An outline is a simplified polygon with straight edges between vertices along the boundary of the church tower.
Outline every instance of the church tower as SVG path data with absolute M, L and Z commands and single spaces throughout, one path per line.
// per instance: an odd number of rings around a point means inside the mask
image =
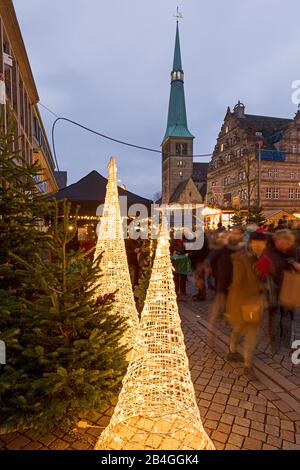
M 169 106 L 167 126 L 166 132 L 162 144 L 162 202 L 165 204 L 172 202 L 172 199 L 176 199 L 176 190 L 181 188 L 193 176 L 193 141 L 194 137 L 188 129 L 185 100 L 184 85 L 184 74 L 182 66 L 179 31 L 179 26 L 177 21 L 173 69 L 171 73 L 171 86 Z

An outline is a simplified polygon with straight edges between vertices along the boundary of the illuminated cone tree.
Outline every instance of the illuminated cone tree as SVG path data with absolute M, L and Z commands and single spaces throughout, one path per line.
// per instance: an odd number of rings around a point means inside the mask
M 116 408 L 109 425 L 102 434 L 96 446 L 96 450 L 134 450 L 138 449 L 167 450 L 210 450 L 215 448 L 203 428 L 191 378 L 178 309 L 169 250 L 169 239 L 167 229 L 162 229 L 160 236 L 152 273 L 137 339 L 135 355 L 129 366 L 127 373 L 123 381 L 123 385 Z
M 111 158 L 108 167 L 109 171 L 105 202 L 102 214 L 95 253 L 95 261 L 102 253 L 101 268 L 95 291 L 95 298 L 98 299 L 114 292 L 114 301 L 112 310 L 112 314 L 115 312 L 124 317 L 127 323 L 127 328 L 122 341 L 130 351 L 134 346 L 139 326 L 138 314 L 136 309 L 130 277 L 123 233 L 123 225 L 120 210 L 117 180 L 117 170 L 115 158 Z

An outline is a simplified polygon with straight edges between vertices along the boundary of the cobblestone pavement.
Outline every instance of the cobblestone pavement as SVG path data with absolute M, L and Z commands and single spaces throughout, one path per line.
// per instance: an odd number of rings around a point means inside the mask
M 231 364 L 226 359 L 230 328 L 222 321 L 218 326 L 216 343 L 214 349 L 209 348 L 207 339 L 208 329 L 207 323 L 209 307 L 208 303 L 195 303 L 188 297 L 180 303 L 180 311 L 196 396 L 204 426 L 214 443 L 217 449 L 228 449 L 232 450 L 247 449 L 251 450 L 300 449 L 300 397 L 298 388 L 300 383 L 300 366 L 292 366 L 289 349 L 282 347 L 278 353 L 271 355 L 265 325 L 261 333 L 254 362 L 257 380 L 251 380 L 243 375 L 242 364 Z M 88 422 L 91 427 L 84 429 L 76 429 L 68 434 L 59 430 L 37 439 L 31 432 L 0 435 L 0 449 L 21 450 L 78 450 L 93 449 L 97 439 L 103 429 L 108 423 L 114 407 L 108 405 L 101 412 L 89 417 Z M 299 325 L 297 323 L 295 336 Z

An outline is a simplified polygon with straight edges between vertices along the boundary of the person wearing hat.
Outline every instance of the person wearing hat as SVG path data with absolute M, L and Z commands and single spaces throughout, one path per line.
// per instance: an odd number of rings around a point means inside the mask
M 249 244 L 249 250 L 245 252 L 233 254 L 231 257 L 233 268 L 232 282 L 229 288 L 226 309 L 227 318 L 233 329 L 230 341 L 230 350 L 227 358 L 229 361 L 236 362 L 243 361 L 244 365 L 244 374 L 255 377 L 252 367 L 252 359 L 257 340 L 257 335 L 263 318 L 264 308 L 263 285 L 257 272 L 256 267 L 257 262 L 264 252 L 267 246 L 267 234 L 260 232 L 254 232 L 250 235 Z M 244 339 L 243 355 L 240 355 L 237 350 L 240 339 L 243 335 Z

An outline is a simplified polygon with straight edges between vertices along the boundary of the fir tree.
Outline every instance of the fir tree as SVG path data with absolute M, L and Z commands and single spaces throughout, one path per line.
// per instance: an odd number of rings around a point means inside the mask
M 265 216 L 263 214 L 263 208 L 256 205 L 256 206 L 251 207 L 248 212 L 247 218 L 247 222 L 250 223 L 254 223 L 258 225 L 263 224 L 266 220 Z
M 235 209 L 234 212 L 233 216 L 231 218 L 231 224 L 234 226 L 242 226 L 244 222 L 244 217 L 239 209 Z
M 1 176 L 0 195 L 0 242 L 1 246 L 0 287 L 0 339 L 6 342 L 7 354 L 7 364 L 0 367 L 0 421 L 2 429 L 31 429 L 43 433 L 57 426 L 68 428 L 85 412 L 101 408 L 102 404 L 118 392 L 126 367 L 126 348 L 119 345 L 125 326 L 117 315 L 111 315 L 112 295 L 94 300 L 94 293 L 91 287 L 99 273 L 100 258 L 93 266 L 87 253 L 69 251 L 68 246 L 76 231 L 76 218 L 70 218 L 70 206 L 65 202 L 58 204 L 49 201 L 39 190 L 36 183 L 39 170 L 37 166 L 28 165 L 18 157 L 18 153 L 11 150 L 11 135 L 0 135 Z M 52 218 L 52 226 L 47 232 L 39 230 L 45 215 Z

